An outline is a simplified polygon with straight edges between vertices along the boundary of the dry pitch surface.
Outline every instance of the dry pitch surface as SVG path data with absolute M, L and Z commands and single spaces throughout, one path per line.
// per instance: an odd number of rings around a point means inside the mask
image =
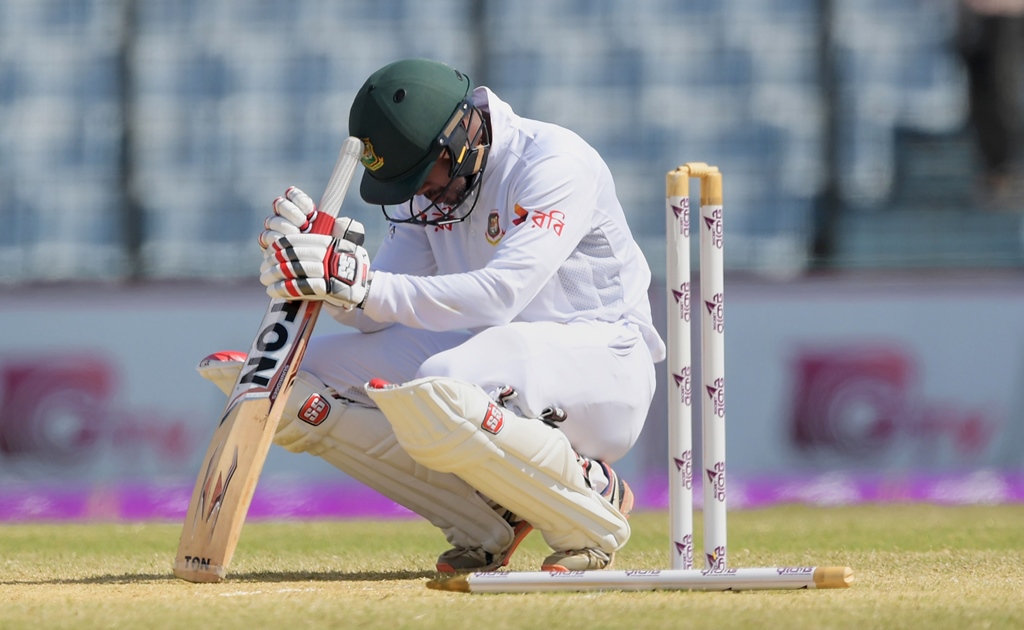
M 0 525 L 0 628 L 389 628 L 653 628 L 1024 628 L 1024 506 L 945 507 L 913 505 L 842 508 L 786 507 L 729 514 L 731 566 L 850 565 L 857 580 L 850 590 L 722 593 L 673 592 L 474 595 L 427 590 L 435 555 L 445 547 L 440 533 L 415 520 L 247 524 L 228 581 L 210 586 L 185 583 L 172 577 L 169 570 L 180 527 L 172 523 L 59 525 L 43 524 Z M 641 512 L 633 517 L 633 539 L 617 559 L 616 568 L 667 568 L 667 515 Z M 512 570 L 534 570 L 548 551 L 540 535 L 534 532 L 513 558 Z

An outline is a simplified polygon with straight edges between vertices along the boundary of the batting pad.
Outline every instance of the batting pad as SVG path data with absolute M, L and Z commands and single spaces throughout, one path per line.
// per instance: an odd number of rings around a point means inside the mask
M 480 547 L 497 555 L 513 543 L 513 528 L 467 483 L 455 475 L 431 470 L 415 462 L 399 445 L 390 424 L 379 409 L 366 407 L 336 398 L 335 392 L 314 375 L 300 370 L 297 374 L 274 439 L 275 443 L 292 452 L 306 452 L 321 458 L 352 477 L 425 518 L 443 531 L 451 545 L 467 548 Z
M 214 383 L 226 395 L 230 395 L 237 380 L 243 364 L 248 357 L 244 352 L 234 351 L 219 351 L 206 356 L 199 363 L 196 369 L 202 377 Z
M 414 460 L 430 469 L 456 474 L 482 493 L 532 524 L 555 551 L 597 547 L 608 553 L 618 551 L 630 536 L 628 521 L 619 511 L 586 485 L 582 469 L 568 440 L 562 433 L 538 420 L 522 418 L 499 406 L 478 386 L 443 377 L 429 377 L 398 385 L 372 381 L 365 389 L 390 422 L 399 443 Z
M 274 438 L 275 443 L 292 452 L 306 452 L 318 456 L 350 476 L 425 518 L 444 532 L 449 543 L 464 548 L 481 547 L 494 554 L 499 554 L 511 544 L 514 537 L 512 527 L 466 482 L 452 474 L 436 472 L 416 463 L 398 444 L 390 425 L 380 410 L 341 401 L 334 397 L 335 392 L 313 374 L 299 370 Z M 208 355 L 196 366 L 199 373 L 230 395 L 246 357 L 243 352 L 224 351 Z

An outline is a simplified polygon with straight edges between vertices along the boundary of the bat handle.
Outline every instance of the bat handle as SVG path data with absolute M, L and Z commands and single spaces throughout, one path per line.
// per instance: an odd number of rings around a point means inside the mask
M 360 163 L 360 159 L 363 153 L 364 145 L 360 139 L 350 136 L 344 141 L 334 168 L 318 207 L 321 213 L 333 218 L 337 217 L 355 172 Z M 330 234 L 330 228 L 325 232 L 320 232 Z
M 335 217 L 323 212 L 318 212 L 316 217 L 310 229 L 309 233 L 316 234 L 329 235 L 332 233 L 335 222 Z

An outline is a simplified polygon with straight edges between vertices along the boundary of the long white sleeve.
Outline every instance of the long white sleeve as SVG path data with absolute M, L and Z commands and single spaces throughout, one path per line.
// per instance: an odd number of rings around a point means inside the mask
M 413 276 L 433 274 L 436 270 L 436 264 L 428 242 L 422 230 L 415 226 L 401 226 L 391 225 L 389 229 L 388 237 L 383 240 L 370 266 L 381 277 L 388 272 Z M 372 332 L 383 329 L 397 321 L 393 320 L 372 318 L 362 309 L 346 310 L 328 303 L 324 308 L 336 321 L 364 332 Z
M 555 223 L 542 218 L 523 222 L 507 231 L 495 249 L 493 257 L 480 269 L 429 277 L 420 277 L 377 271 L 366 307 L 368 316 L 381 321 L 394 321 L 408 326 L 433 330 L 452 330 L 505 324 L 517 318 L 538 295 L 591 229 L 596 199 L 596 183 L 581 161 L 571 156 L 549 157 L 528 167 L 533 174 L 521 180 L 524 190 L 514 191 L 520 207 L 532 212 L 534 216 L 548 217 L 554 211 Z M 470 226 L 456 224 L 452 231 L 464 229 L 471 232 L 482 216 L 473 216 L 474 222 Z M 546 319 L 551 319 L 557 311 L 548 311 Z
M 558 126 L 521 118 L 486 88 L 476 88 L 474 102 L 489 113 L 493 135 L 490 156 L 477 194 L 475 210 L 464 222 L 441 226 L 394 224 L 374 263 L 374 274 L 362 318 L 436 331 L 483 328 L 518 321 L 566 322 L 584 320 L 618 322 L 639 327 L 655 361 L 663 359 L 665 347 L 653 325 L 647 295 L 651 272 L 629 229 L 608 168 L 598 154 L 576 134 Z M 424 210 L 429 202 L 417 196 L 414 211 Z

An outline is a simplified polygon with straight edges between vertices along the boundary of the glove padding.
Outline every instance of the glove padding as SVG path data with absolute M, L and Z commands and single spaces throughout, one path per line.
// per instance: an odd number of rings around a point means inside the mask
M 276 198 L 273 203 L 274 213 L 267 218 L 264 223 L 265 230 L 258 236 L 258 243 L 262 249 L 267 250 L 274 241 L 284 236 L 309 233 L 314 222 L 321 217 L 312 199 L 305 192 L 293 186 L 286 191 L 284 196 Z M 331 234 L 335 238 L 349 241 L 362 246 L 365 238 L 363 224 L 348 217 L 335 218 Z
M 296 234 L 277 238 L 264 252 L 260 280 L 267 288 L 269 297 L 290 300 L 322 300 L 348 310 L 362 304 L 366 298 L 371 278 L 369 256 L 363 247 L 349 241 L 326 235 L 310 234 Z

